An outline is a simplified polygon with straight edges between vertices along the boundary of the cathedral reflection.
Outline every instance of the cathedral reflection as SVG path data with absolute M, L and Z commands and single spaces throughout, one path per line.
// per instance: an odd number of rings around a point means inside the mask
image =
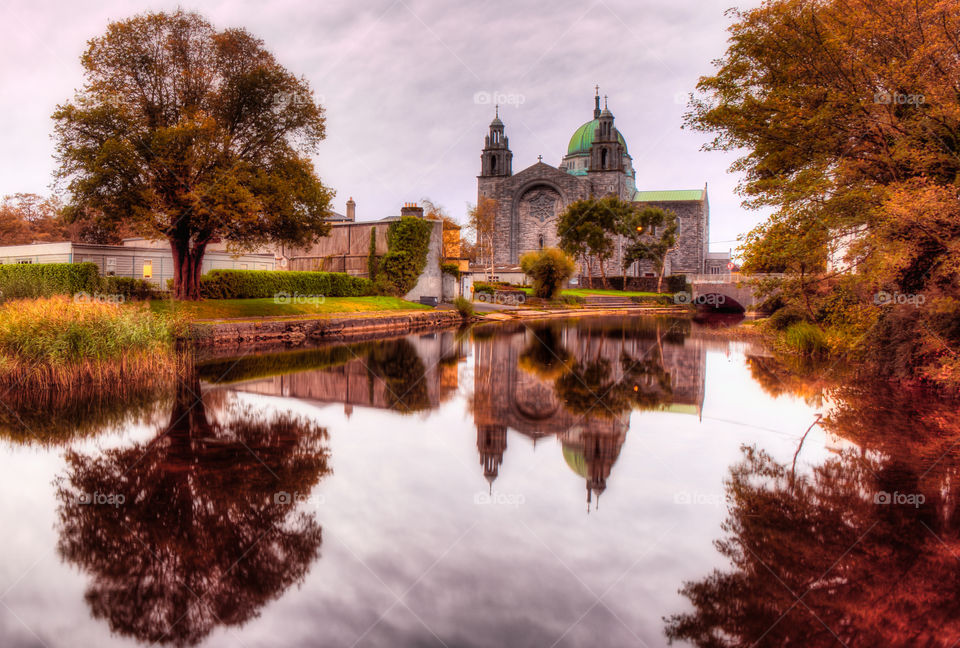
M 631 412 L 637 408 L 699 415 L 704 392 L 705 348 L 673 323 L 613 323 L 598 321 L 582 323 L 576 328 L 559 325 L 499 327 L 494 336 L 480 335 L 474 337 L 474 392 L 472 409 L 477 432 L 477 446 L 485 479 L 493 485 L 507 448 L 508 428 L 529 437 L 534 443 L 545 435 L 559 438 L 564 460 L 573 471 L 584 479 L 588 504 L 602 494 L 629 430 Z
M 342 403 L 348 417 L 356 407 L 384 409 L 405 413 L 434 410 L 461 390 L 460 364 L 473 350 L 473 382 L 470 406 L 477 432 L 477 447 L 484 476 L 492 486 L 500 471 L 510 429 L 535 441 L 545 436 L 559 439 L 564 462 L 584 480 L 588 504 L 602 494 L 624 443 L 634 410 L 652 410 L 699 416 L 704 392 L 706 348 L 703 341 L 692 336 L 690 321 L 624 318 L 583 320 L 574 327 L 566 323 L 480 325 L 468 333 L 451 331 L 282 354 L 208 363 L 201 367 L 205 380 L 231 383 L 234 389 L 262 394 L 297 398 L 315 404 Z

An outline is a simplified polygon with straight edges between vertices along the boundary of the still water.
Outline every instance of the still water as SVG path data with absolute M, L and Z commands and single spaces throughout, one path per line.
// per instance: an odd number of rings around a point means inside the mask
M 960 527 L 957 516 L 959 428 L 955 408 L 922 394 L 838 381 L 839 363 L 799 377 L 751 343 L 728 341 L 704 326 L 684 320 L 634 318 L 483 327 L 305 350 L 200 359 L 187 364 L 178 383 L 161 390 L 78 397 L 8 393 L 0 410 L 0 521 L 0 646 L 662 646 L 666 644 L 716 646 L 952 646 L 960 637 Z

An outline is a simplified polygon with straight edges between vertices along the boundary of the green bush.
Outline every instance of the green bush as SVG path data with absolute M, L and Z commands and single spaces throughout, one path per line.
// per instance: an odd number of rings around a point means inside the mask
M 581 305 L 585 304 L 586 300 L 584 297 L 577 295 L 561 295 L 560 299 L 563 303 L 571 305 Z
M 475 281 L 473 284 L 473 288 L 475 293 L 483 293 L 494 294 L 498 288 L 496 286 L 490 283 L 481 281 Z
M 378 257 L 376 253 L 376 229 L 375 227 L 370 230 L 370 238 L 367 263 L 368 277 L 371 281 L 375 281 L 379 268 Z
M 778 309 L 769 316 L 768 321 L 770 326 L 777 331 L 781 331 L 785 330 L 795 323 L 804 321 L 807 319 L 803 312 L 797 307 L 788 306 Z
M 682 274 L 677 274 L 675 275 L 671 275 L 665 278 L 665 283 L 666 291 L 670 293 L 685 292 L 692 292 L 686 280 L 686 275 Z
M 201 296 L 210 299 L 235 299 L 272 297 L 281 293 L 304 295 L 322 295 L 328 297 L 351 297 L 371 295 L 375 292 L 373 282 L 366 278 L 356 277 L 343 273 L 296 271 L 215 270 L 201 276 L 200 285 Z
M 575 269 L 575 263 L 572 258 L 556 248 L 547 248 L 542 250 L 525 254 L 520 259 L 520 264 L 522 271 L 533 279 L 533 290 L 536 297 L 551 299 L 557 293 L 562 283 L 572 275 Z
M 430 238 L 434 222 L 422 220 L 415 217 L 404 217 L 390 224 L 388 231 L 388 251 L 380 260 L 376 285 L 379 290 L 387 294 L 403 296 L 413 288 L 426 266 Z
M 97 265 L 93 263 L 52 263 L 48 264 L 8 264 L 0 265 L 0 298 L 12 298 L 48 297 L 55 295 L 73 295 L 80 292 L 95 293 L 101 290 L 101 279 Z
M 456 278 L 460 278 L 460 272 L 458 263 L 453 262 L 446 263 L 441 263 L 441 271 L 446 274 L 452 275 Z
M 808 322 L 796 322 L 787 327 L 784 337 L 784 343 L 792 350 L 804 356 L 811 357 L 820 357 L 826 355 L 829 348 L 823 331 L 815 325 Z
M 101 292 L 109 294 L 121 295 L 127 299 L 131 299 L 142 300 L 159 296 L 155 286 L 148 280 L 126 277 L 121 277 L 111 276 L 103 278 Z
M 474 315 L 474 309 L 472 304 L 469 300 L 462 296 L 458 296 L 453 300 L 453 304 L 463 319 L 468 319 Z

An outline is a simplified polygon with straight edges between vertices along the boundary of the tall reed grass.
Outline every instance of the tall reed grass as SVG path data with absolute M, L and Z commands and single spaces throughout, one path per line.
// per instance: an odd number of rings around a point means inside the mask
M 72 390 L 95 385 L 109 386 L 132 380 L 143 382 L 168 379 L 174 375 L 175 366 L 174 341 L 179 325 L 176 321 L 153 314 L 145 305 L 92 302 L 78 302 L 66 297 L 56 297 L 8 301 L 0 305 L 0 385 L 51 387 Z

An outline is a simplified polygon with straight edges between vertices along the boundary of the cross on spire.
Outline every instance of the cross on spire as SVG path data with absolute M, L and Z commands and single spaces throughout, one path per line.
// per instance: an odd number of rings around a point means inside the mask
M 495 117 L 497 117 L 498 119 L 499 115 L 498 108 L 499 108 L 498 104 L 495 104 Z
M 542 162 L 542 155 L 538 155 L 538 162 Z
M 595 85 L 595 88 L 596 96 L 599 96 L 599 85 Z
M 605 110 L 608 106 L 607 104 L 608 100 L 608 96 L 606 95 L 604 95 L 604 106 Z

